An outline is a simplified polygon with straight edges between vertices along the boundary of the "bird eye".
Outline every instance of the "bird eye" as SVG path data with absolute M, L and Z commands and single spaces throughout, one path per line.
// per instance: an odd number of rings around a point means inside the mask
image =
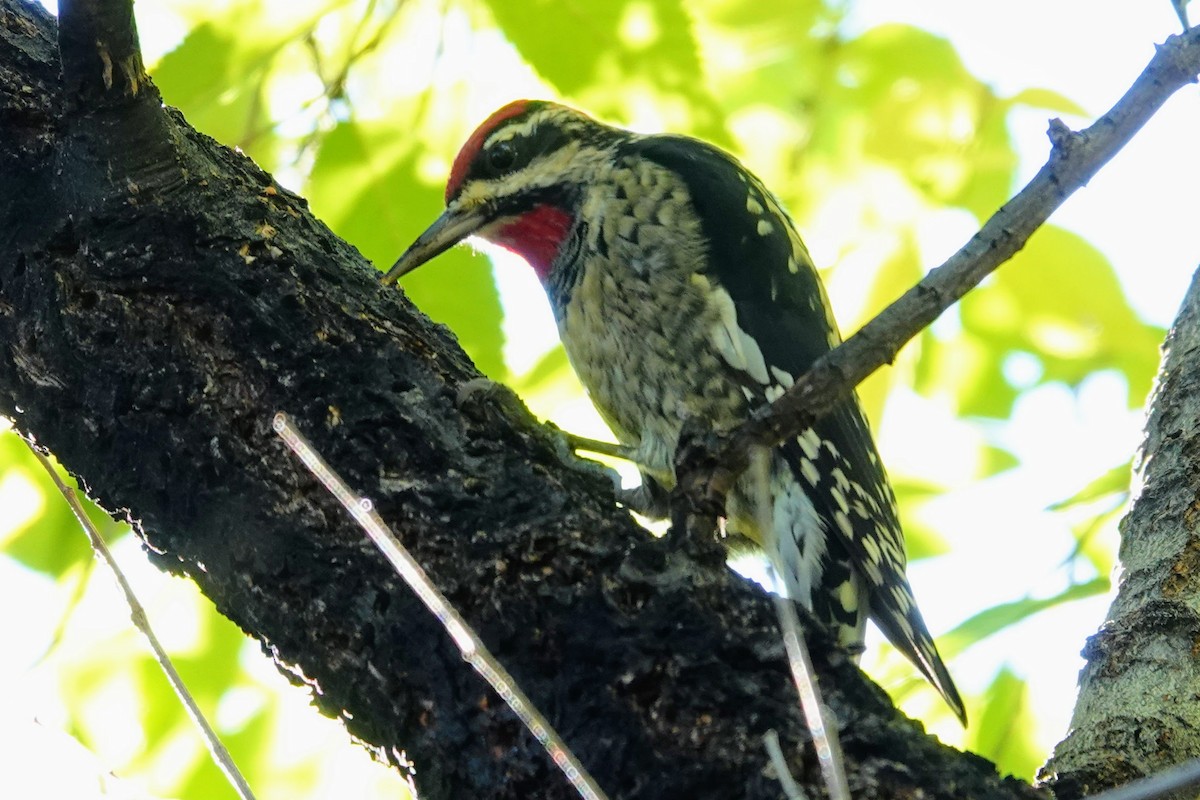
M 497 174 L 505 172 L 513 167 L 517 159 L 517 150 L 512 140 L 506 140 L 495 143 L 488 149 L 485 156 L 490 169 Z

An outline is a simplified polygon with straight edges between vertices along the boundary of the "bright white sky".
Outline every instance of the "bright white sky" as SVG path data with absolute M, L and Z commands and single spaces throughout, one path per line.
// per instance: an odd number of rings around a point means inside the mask
M 1140 415 L 1120 412 L 1122 387 L 1100 378 L 1074 396 L 1054 390 L 1036 392 L 1022 403 L 1007 436 L 1013 449 L 1036 467 L 955 494 L 954 503 L 930 513 L 973 522 L 952 541 L 954 556 L 912 566 L 911 575 L 934 633 L 954 627 L 968 612 L 1030 593 L 1049 594 L 1061 588 L 1063 552 L 1044 552 L 1048 522 L 1041 509 L 1077 489 L 1097 464 L 1120 464 L 1140 441 Z M 1015 0 L 1001 5 L 951 0 L 861 0 L 854 6 L 854 24 L 863 28 L 890 21 L 908 22 L 945 35 L 954 41 L 971 72 L 1007 95 L 1035 86 L 1053 89 L 1082 105 L 1093 117 L 1105 111 L 1147 63 L 1156 44 L 1180 27 L 1169 0 L 1132 3 L 1109 0 Z M 1109 255 L 1138 311 L 1160 326 L 1169 324 L 1199 259 L 1195 187 L 1200 185 L 1200 90 L 1191 87 L 1178 94 L 1087 188 L 1068 201 L 1051 222 L 1075 230 Z M 1049 720 L 1040 744 L 1047 748 L 1066 730 L 1083 639 L 1102 621 L 1108 600 L 1097 598 L 1044 615 L 968 652 L 951 666 L 957 681 L 969 692 L 984 688 L 1004 662 L 1029 678 L 1034 703 Z M 5 618 L 5 653 L 0 654 L 0 685 L 18 688 L 16 694 L 0 695 L 0 753 L 34 752 L 42 735 L 6 727 L 4 719 L 40 717 L 54 722 L 53 688 L 27 673 L 47 641 L 46 621 L 33 614 Z M 538 295 L 527 269 L 498 270 L 508 302 L 521 304 L 522 327 L 509 326 L 511 345 L 535 351 L 554 333 L 544 303 L 522 300 Z M 1045 112 L 1018 112 L 1010 123 L 1022 153 L 1022 175 L 1031 177 L 1048 153 Z M 29 608 L 42 591 L 34 578 L 0 558 L 0 598 L 8 608 Z M 885 419 L 881 435 L 886 453 L 920 453 L 919 402 L 902 410 L 906 427 Z M 926 260 L 932 267 L 959 246 L 972 231 L 948 231 L 944 241 L 927 243 Z M 43 783 L 17 788 L 0 776 L 0 796 L 54 796 Z M 103 613 L 126 617 L 110 600 Z M 57 796 L 90 797 L 77 787 Z M 938 729 L 949 741 L 956 737 L 954 728 Z M 123 563 L 138 561 L 131 547 Z M 1075 128 L 1090 120 L 1065 120 Z M 50 705 L 29 704 L 38 697 Z

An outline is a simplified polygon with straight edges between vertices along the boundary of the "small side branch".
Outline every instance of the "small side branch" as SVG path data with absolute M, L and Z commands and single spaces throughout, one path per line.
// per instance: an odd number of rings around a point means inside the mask
M 183 181 L 172 126 L 158 92 L 144 70 L 131 0 L 60 0 L 59 7 L 58 46 L 62 67 L 63 140 L 60 148 L 64 173 L 73 176 L 55 191 L 67 209 L 94 208 L 111 202 L 137 206 L 140 195 L 150 190 L 166 191 Z
M 82 106 L 93 107 L 136 96 L 147 83 L 133 12 L 131 0 L 62 0 L 59 5 L 59 47 L 67 99 Z
M 1087 129 L 1075 133 L 1057 119 L 1052 121 L 1048 133 L 1052 143 L 1051 157 L 1029 184 L 990 218 L 980 231 L 960 250 L 835 349 L 824 356 L 778 400 L 726 435 L 714 437 L 712 446 L 687 454 L 680 466 L 680 487 L 697 507 L 723 507 L 723 499 L 748 462 L 749 454 L 757 446 L 772 446 L 802 432 L 877 368 L 893 362 L 899 350 L 959 299 L 1022 248 L 1029 238 L 1070 195 L 1088 182 L 1135 134 L 1176 90 L 1195 82 L 1200 69 L 1200 28 L 1172 37 L 1158 47 L 1148 66 L 1114 107 Z
M 539 710 L 519 686 L 511 675 L 489 651 L 475 632 L 431 581 L 419 564 L 385 524 L 369 499 L 357 497 L 300 432 L 294 428 L 285 412 L 276 412 L 272 421 L 273 429 L 304 465 L 347 510 L 410 588 L 443 626 L 464 658 L 492 688 L 526 726 L 583 800 L 608 800 L 607 796 Z

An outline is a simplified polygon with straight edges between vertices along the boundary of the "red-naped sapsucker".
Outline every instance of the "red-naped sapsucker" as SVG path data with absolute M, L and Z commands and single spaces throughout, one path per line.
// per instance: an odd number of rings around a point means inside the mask
M 473 234 L 524 256 L 547 292 L 568 357 L 598 409 L 641 470 L 649 498 L 674 485 L 674 456 L 685 421 L 727 430 L 782 393 L 840 338 L 823 286 L 793 222 L 762 183 L 729 154 L 700 140 L 674 135 L 640 135 L 598 122 L 579 112 L 551 102 L 516 101 L 495 112 L 466 140 L 453 165 L 446 190 L 446 209 L 386 274 L 391 282 Z M 965 723 L 963 704 L 925 626 L 907 579 L 904 543 L 893 494 L 857 398 L 852 395 L 798 437 L 775 448 L 756 477 L 744 474 L 728 497 L 725 525 L 728 535 L 761 548 L 788 595 L 826 623 L 845 647 L 859 647 L 868 617 L 920 669 Z

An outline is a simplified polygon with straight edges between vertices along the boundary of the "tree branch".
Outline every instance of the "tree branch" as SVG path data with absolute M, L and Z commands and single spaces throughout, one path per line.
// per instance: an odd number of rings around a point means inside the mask
M 1059 119 L 1052 120 L 1048 132 L 1052 145 L 1050 158 L 1025 188 L 991 217 L 974 237 L 960 250 L 840 345 L 822 357 L 783 395 L 739 427 L 723 435 L 715 434 L 686 448 L 679 455 L 679 492 L 691 499 L 692 508 L 723 509 L 725 496 L 748 463 L 749 453 L 759 446 L 772 446 L 799 434 L 879 367 L 892 363 L 900 349 L 969 291 L 1022 248 L 1028 239 L 1070 195 L 1083 186 L 1130 140 L 1174 92 L 1195 81 L 1200 71 L 1200 28 L 1182 34 L 1169 37 L 1125 95 L 1109 111 L 1084 131 L 1072 132 Z
M 1196 274 L 1167 340 L 1164 358 L 1151 400 L 1142 455 L 1136 468 L 1142 484 L 1121 527 L 1121 572 L 1118 593 L 1098 633 L 1090 638 L 1083 652 L 1086 662 L 1068 736 L 1056 746 L 1052 760 L 1041 770 L 1040 778 L 1050 783 L 1059 797 L 1073 799 L 1156 773 L 1194 757 L 1200 750 L 1200 660 L 1196 659 L 1200 635 L 1200 429 L 1200 272 Z
M 312 687 L 316 703 L 392 764 L 416 763 L 423 798 L 569 798 L 572 792 L 512 715 L 486 691 L 420 605 L 314 481 L 298 473 L 269 430 L 272 409 L 289 408 L 320 450 L 374 505 L 610 794 L 624 798 L 777 797 L 760 738 L 769 729 L 778 731 L 794 777 L 816 795 L 820 772 L 804 735 L 768 598 L 724 569 L 724 553 L 714 541 L 649 539 L 613 501 L 610 485 L 577 462 L 507 394 L 458 393 L 479 374 L 443 330 L 425 320 L 398 292 L 382 290 L 372 267 L 252 163 L 191 130 L 174 111 L 164 110 L 129 52 L 129 2 L 64 2 L 62 89 L 52 21 L 34 3 L 0 0 L 0 183 L 14 200 L 0 207 L 0 410 L 53 451 L 108 508 L 127 509 L 156 563 L 193 578 L 220 610 L 257 638 L 292 680 Z M 838 717 L 854 797 L 1006 798 L 1038 796 L 1025 783 L 997 778 L 990 764 L 939 745 L 893 711 L 886 697 L 817 635 L 813 653 L 827 701 Z M 858 335 L 825 368 L 848 389 L 862 375 L 836 366 L 859 347 L 889 360 L 905 339 Z M 936 294 L 917 302 L 931 320 L 947 298 Z M 1068 165 L 1091 131 L 1062 151 Z M 1091 175 L 1058 170 L 1059 181 Z M 1180 72 L 1164 69 L 1164 86 Z
M 103 106 L 125 103 L 127 98 L 135 98 L 148 82 L 141 56 L 132 4 L 118 0 L 62 0 L 59 4 L 59 20 L 58 37 L 65 97 L 69 103 L 94 110 Z
M 249 161 L 190 129 L 174 111 L 157 111 L 161 140 L 131 135 L 152 86 L 139 83 L 136 99 L 93 80 L 98 60 L 81 57 L 61 91 L 53 21 L 34 3 L 0 1 L 0 183 L 14 200 L 0 207 L 0 412 L 57 455 L 105 507 L 127 511 L 156 564 L 192 578 L 223 612 L 257 639 L 291 679 L 311 687 L 318 706 L 392 764 L 415 763 L 422 798 L 568 798 L 573 792 L 531 737 L 464 663 L 442 630 L 316 482 L 298 470 L 270 429 L 270 412 L 283 407 L 352 486 L 363 492 L 608 792 L 621 798 L 777 797 L 761 735 L 776 729 L 796 780 L 818 795 L 819 770 L 805 738 L 768 597 L 727 570 L 717 542 L 652 540 L 615 504 L 609 482 L 576 460 L 507 393 L 458 392 L 480 376 L 442 328 L 429 322 L 398 292 L 380 287 L 375 269 Z M 1020 781 L 1001 780 L 988 763 L 943 747 L 897 714 L 884 694 L 818 636 L 812 641 L 815 665 L 838 720 L 854 797 L 1008 798 L 1037 796 Z

